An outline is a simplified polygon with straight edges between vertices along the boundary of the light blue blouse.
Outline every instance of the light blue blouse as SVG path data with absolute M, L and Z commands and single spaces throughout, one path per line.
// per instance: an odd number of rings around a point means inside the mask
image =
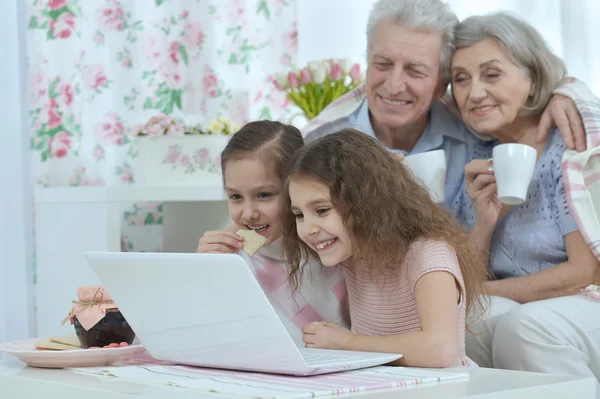
M 549 137 L 534 170 L 534 174 L 529 186 L 526 203 L 512 207 L 498 222 L 492 239 L 490 255 L 490 268 L 497 279 L 522 276 L 546 269 L 566 261 L 567 255 L 564 236 L 579 229 L 578 228 L 568 205 L 563 180 L 561 160 L 566 147 L 559 132 L 555 129 Z M 458 219 L 470 228 L 475 224 L 475 215 L 471 201 L 463 184 L 459 200 L 461 204 L 458 211 Z

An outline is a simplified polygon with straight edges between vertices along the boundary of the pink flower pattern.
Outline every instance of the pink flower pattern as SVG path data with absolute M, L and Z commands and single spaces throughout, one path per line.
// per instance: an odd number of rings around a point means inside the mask
M 34 180 L 42 185 L 74 185 L 135 184 L 139 168 L 139 151 L 131 139 L 154 114 L 165 120 L 203 113 L 207 121 L 222 115 L 239 123 L 265 116 L 286 120 L 294 111 L 279 93 L 275 93 L 266 78 L 279 70 L 281 63 L 294 64 L 297 50 L 295 11 L 292 3 L 269 0 L 259 13 L 252 2 L 237 0 L 183 2 L 183 9 L 177 1 L 149 2 L 142 8 L 130 7 L 131 2 L 119 0 L 74 1 L 66 0 L 25 0 L 28 25 L 30 131 Z M 205 149 L 190 155 L 165 150 L 163 157 L 181 170 L 218 163 L 218 156 Z M 161 224 L 162 216 L 155 207 L 140 206 L 137 211 L 143 221 L 150 215 L 154 223 Z M 127 236 L 133 247 L 154 250 L 161 244 L 140 244 L 139 234 L 128 232 Z M 170 124 L 166 129 L 169 135 L 181 135 L 184 127 Z M 264 79 L 249 79 L 247 75 L 267 67 Z M 232 32 L 224 41 L 221 32 Z M 235 62 L 229 62 L 233 54 Z
M 53 157 L 58 158 L 62 158 L 66 156 L 71 148 L 71 139 L 69 133 L 65 131 L 60 131 L 62 132 L 57 133 L 54 137 L 49 139 L 49 147 Z
M 120 31 L 124 29 L 125 25 L 126 18 L 126 14 L 124 10 L 118 1 L 109 1 L 107 6 L 96 9 L 96 18 L 99 28 L 102 32 L 115 31 Z
M 114 111 L 105 116 L 105 118 L 96 125 L 95 131 L 98 142 L 103 146 L 117 145 L 118 146 L 126 144 L 126 127 L 121 119 Z
M 57 19 L 50 22 L 50 28 L 52 35 L 56 38 L 62 39 L 66 39 L 71 36 L 76 24 L 74 15 L 69 12 L 64 12 Z
M 107 85 L 108 79 L 104 71 L 104 67 L 98 63 L 94 65 L 85 65 L 81 67 L 83 82 L 86 87 L 91 89 L 96 90 Z
M 50 9 L 51 10 L 55 11 L 67 6 L 67 0 L 49 0 L 48 5 Z

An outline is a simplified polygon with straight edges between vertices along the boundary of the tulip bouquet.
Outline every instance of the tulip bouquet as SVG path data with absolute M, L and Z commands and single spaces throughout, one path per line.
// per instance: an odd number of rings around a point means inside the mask
M 274 84 L 278 89 L 286 92 L 287 98 L 300 108 L 309 120 L 317 116 L 325 107 L 338 98 L 360 85 L 364 80 L 361 73 L 360 64 L 354 63 L 347 59 L 338 60 L 331 59 L 319 61 L 311 61 L 302 70 L 295 67 L 287 73 L 280 72 L 275 75 Z

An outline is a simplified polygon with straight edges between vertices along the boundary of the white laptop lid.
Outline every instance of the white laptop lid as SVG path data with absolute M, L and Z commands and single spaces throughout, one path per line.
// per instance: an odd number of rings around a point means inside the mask
M 306 366 L 288 333 L 242 257 L 232 254 L 119 253 L 89 252 L 85 254 L 94 272 L 110 294 L 150 354 L 157 359 L 201 366 L 246 369 L 264 368 L 265 364 L 284 372 L 288 369 L 302 369 Z

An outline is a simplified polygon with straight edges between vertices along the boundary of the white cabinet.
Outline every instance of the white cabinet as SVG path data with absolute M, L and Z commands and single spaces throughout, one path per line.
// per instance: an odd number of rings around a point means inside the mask
M 201 186 L 185 187 L 70 187 L 38 188 L 35 192 L 35 249 L 36 257 L 35 312 L 36 328 L 33 335 L 43 337 L 73 331 L 70 325 L 61 326 L 60 322 L 67 314 L 76 296 L 77 286 L 99 284 L 84 257 L 85 251 L 120 251 L 122 204 L 138 202 L 163 202 L 164 224 L 164 252 L 195 252 L 198 240 L 205 231 L 227 226 L 230 222 L 224 193 L 220 182 Z

